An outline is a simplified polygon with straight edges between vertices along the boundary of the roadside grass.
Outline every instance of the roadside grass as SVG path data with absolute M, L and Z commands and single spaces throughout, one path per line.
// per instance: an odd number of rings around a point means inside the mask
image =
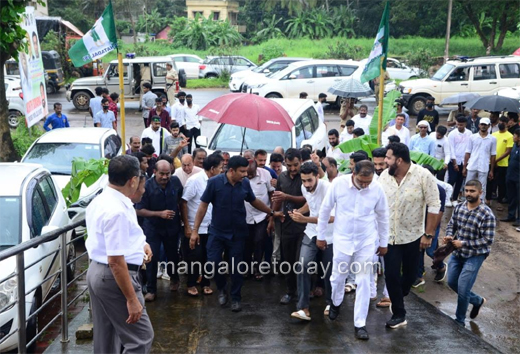
M 222 78 L 206 79 L 193 79 L 187 80 L 187 89 L 195 89 L 216 88 L 227 88 L 228 86 L 229 80 L 228 78 L 224 78 L 220 77 Z

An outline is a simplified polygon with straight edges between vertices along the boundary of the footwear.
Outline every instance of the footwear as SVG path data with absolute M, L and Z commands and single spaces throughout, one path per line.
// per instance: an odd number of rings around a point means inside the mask
M 473 307 L 470 313 L 470 317 L 471 319 L 475 319 L 478 315 L 481 308 L 487 301 L 485 298 L 482 298 L 482 302 L 478 305 L 473 305 Z
M 356 284 L 347 283 L 345 286 L 345 293 L 349 293 L 356 290 Z
M 197 297 L 199 294 L 197 289 L 194 285 L 193 287 L 189 287 L 187 290 L 188 295 L 190 296 Z
M 516 230 L 518 232 L 520 232 L 520 227 L 517 227 Z
M 396 317 L 392 316 L 391 320 L 390 320 L 386 322 L 386 327 L 394 329 L 407 325 L 407 321 L 406 321 L 405 317 Z
M 505 219 L 501 219 L 498 221 L 505 222 L 513 222 L 516 220 L 513 218 L 503 218 Z
M 170 278 L 168 274 L 167 273 L 163 273 L 161 279 L 166 280 L 170 280 Z
M 391 300 L 389 298 L 385 297 L 383 297 L 376 305 L 376 307 L 383 308 L 387 308 L 391 307 Z
M 334 320 L 338 317 L 340 310 L 340 306 L 336 306 L 333 304 L 330 305 L 329 314 L 329 318 L 330 320 Z
M 412 286 L 414 288 L 418 288 L 418 287 L 423 285 L 425 284 L 425 280 L 422 278 L 417 278 L 417 279 Z
M 285 294 L 280 300 L 280 304 L 281 304 L 285 305 L 290 303 L 292 299 L 292 296 L 288 294 Z
M 163 275 L 163 272 L 161 268 L 160 268 L 157 273 L 157 279 L 161 279 Z
M 434 281 L 437 282 L 441 282 L 445 279 L 447 272 L 447 263 L 444 263 L 444 267 L 443 270 L 438 270 L 434 278 Z
M 327 316 L 329 316 L 330 310 L 330 305 L 327 305 L 324 311 L 324 315 Z
M 180 284 L 178 281 L 176 282 L 170 282 L 170 286 L 169 287 L 171 292 L 174 292 L 178 291 Z
M 204 296 L 205 295 L 211 295 L 213 294 L 213 290 L 208 286 L 204 286 L 203 289 Z
M 224 306 L 226 305 L 228 301 L 228 297 L 226 291 L 223 289 L 219 291 L 218 299 L 220 306 Z
M 242 307 L 240 302 L 238 301 L 233 301 L 231 305 L 231 310 L 236 313 L 242 311 Z
M 365 326 L 363 327 L 355 327 L 355 336 L 357 339 L 364 340 L 368 340 L 369 338 L 369 336 Z
M 147 293 L 144 297 L 145 302 L 151 302 L 155 301 L 156 297 L 156 294 L 152 293 Z
M 291 313 L 291 317 L 306 321 L 310 321 L 311 319 L 311 317 L 306 314 L 305 311 L 301 310 Z

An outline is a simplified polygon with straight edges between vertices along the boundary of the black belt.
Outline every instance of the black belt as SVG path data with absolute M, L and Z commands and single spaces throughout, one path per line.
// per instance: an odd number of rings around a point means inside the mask
M 127 267 L 129 271 L 139 271 L 141 267 L 140 265 L 128 264 L 127 262 Z M 98 262 L 96 261 L 97 264 L 104 266 L 109 267 L 109 265 L 104 263 Z

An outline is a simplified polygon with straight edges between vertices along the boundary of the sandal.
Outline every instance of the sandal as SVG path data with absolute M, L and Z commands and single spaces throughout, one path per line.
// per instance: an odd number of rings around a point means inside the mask
M 345 293 L 349 293 L 356 290 L 356 285 L 354 284 L 346 284 L 345 289 Z
M 197 288 L 193 286 L 194 287 L 189 287 L 187 290 L 188 295 L 195 297 L 199 295 Z
M 376 305 L 376 307 L 383 308 L 387 308 L 391 306 L 391 300 L 389 298 L 385 297 L 383 297 Z
M 206 287 L 203 287 L 203 291 L 204 295 L 209 295 L 213 294 L 213 290 L 208 286 L 204 286 Z

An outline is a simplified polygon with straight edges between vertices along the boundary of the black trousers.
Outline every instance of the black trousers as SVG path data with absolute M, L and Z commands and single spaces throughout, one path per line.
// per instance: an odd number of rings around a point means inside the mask
M 497 200 L 500 202 L 506 198 L 506 179 L 507 167 L 497 166 L 493 171 L 494 177 L 493 175 L 493 180 L 488 180 L 486 188 L 486 199 L 491 201 L 492 197 L 492 193 L 496 193 L 498 188 Z
M 294 271 L 294 267 L 295 263 L 299 260 L 299 256 L 302 240 L 304 236 L 304 233 L 297 233 L 293 234 L 282 231 L 281 242 L 281 248 L 282 258 L 285 264 L 281 265 L 280 271 L 284 273 L 286 282 L 287 290 L 287 294 L 292 296 L 296 295 L 297 289 L 297 277 Z
M 262 222 L 252 224 L 248 224 L 249 230 L 249 234 L 246 239 L 244 250 L 243 261 L 249 264 L 249 274 L 259 274 L 259 265 L 263 260 L 267 237 L 268 239 L 267 230 L 267 220 L 260 221 Z
M 210 281 L 206 275 L 204 266 L 207 261 L 207 251 L 206 247 L 208 239 L 208 234 L 199 234 L 200 240 L 200 244 L 195 246 L 193 250 L 189 247 L 190 240 L 187 236 L 182 238 L 182 248 L 183 260 L 188 264 L 187 275 L 187 287 L 192 287 L 197 285 L 198 276 L 202 276 L 200 287 L 210 286 Z
M 191 129 L 186 131 L 189 139 L 188 151 L 191 155 L 192 149 L 192 143 L 195 143 L 195 146 L 198 148 L 201 146 L 196 143 L 196 141 L 197 137 L 201 135 L 201 129 L 199 128 L 191 128 Z
M 455 202 L 458 198 L 464 179 L 464 177 L 462 173 L 463 168 L 463 164 L 458 165 L 458 172 L 456 172 L 452 161 L 448 166 L 449 175 L 449 179 L 448 183 L 453 186 L 453 193 L 451 197 L 449 198 Z
M 437 170 L 436 175 L 437 179 L 441 181 L 444 181 L 445 175 L 447 170 L 446 169 L 442 169 L 438 171 Z
M 520 180 L 507 180 L 506 184 L 507 188 L 508 204 L 508 219 L 514 219 L 518 222 L 520 222 Z
M 388 245 L 388 251 L 384 258 L 385 262 L 385 281 L 392 304 L 392 311 L 394 316 L 399 317 L 405 317 L 406 313 L 404 305 L 404 296 L 408 295 L 413 284 L 417 277 L 417 271 L 422 253 L 420 250 L 420 237 L 411 243 L 395 245 Z
M 170 277 L 170 282 L 179 282 L 179 275 L 177 270 L 179 259 L 179 254 L 178 250 L 179 246 L 179 233 L 176 233 L 172 230 L 164 228 L 156 228 L 152 229 L 145 227 L 146 242 L 150 245 L 153 254 L 151 262 L 147 266 L 147 288 L 148 292 L 155 294 L 157 290 L 157 279 L 158 263 L 160 260 L 160 252 L 161 244 L 163 245 L 168 261 L 166 268 L 167 272 Z

